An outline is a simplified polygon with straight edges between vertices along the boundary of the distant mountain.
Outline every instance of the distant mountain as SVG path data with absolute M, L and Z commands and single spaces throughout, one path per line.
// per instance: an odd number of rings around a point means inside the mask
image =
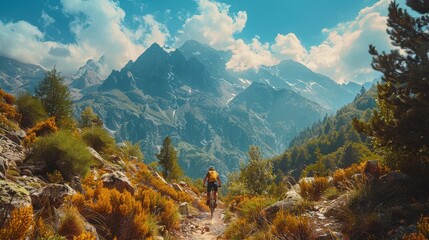
M 41 81 L 44 77 L 45 70 L 41 67 L 36 65 L 23 63 L 6 57 L 0 56 L 0 88 L 1 88 L 9 92 L 29 91 L 33 91 L 35 86 Z
M 353 100 L 353 99 L 359 91 L 353 92 L 350 88 L 342 86 L 331 79 L 321 74 L 316 73 L 312 71 L 305 66 L 292 60 L 284 60 L 277 65 L 269 67 L 263 66 L 257 70 L 252 69 L 236 74 L 243 79 L 249 80 L 253 82 L 264 82 L 278 89 L 284 88 L 291 89 L 305 97 L 318 103 L 332 112 L 334 112 L 342 106 Z
M 227 80 L 227 76 L 234 78 L 226 73 L 225 66 L 217 65 L 205 58 L 204 54 L 217 54 L 210 48 L 191 41 L 184 45 L 187 54 L 182 53 L 181 47 L 169 54 L 156 44 L 147 49 L 135 62 L 130 61 L 123 69 L 111 73 L 96 92 L 86 95 L 75 104 L 77 112 L 89 105 L 102 118 L 106 126 L 119 140 L 139 141 L 148 161 L 153 161 L 163 140 L 168 134 L 179 151 L 181 164 L 187 175 L 200 178 L 209 165 L 215 165 L 224 173 L 238 169 L 240 160 L 245 158 L 250 145 L 259 145 L 266 155 L 274 154 L 284 149 L 289 143 L 291 138 L 301 130 L 324 116 L 328 110 L 290 90 L 276 90 L 267 84 L 255 83 L 240 93 L 233 99 L 232 90 L 237 89 Z M 213 56 L 214 59 L 223 60 L 218 56 Z M 192 45 L 197 48 L 192 50 Z
M 96 61 L 89 59 L 84 66 L 80 67 L 76 74 L 72 75 L 72 81 L 70 85 L 72 87 L 77 89 L 82 90 L 95 86 L 99 85 L 104 81 L 105 77 L 102 72 L 102 66 L 103 58 L 99 59 L 101 60 Z
M 360 161 L 378 158 L 371 150 L 370 140 L 366 135 L 358 133 L 352 126 L 352 119 L 355 118 L 365 121 L 369 120 L 376 105 L 376 88 L 374 87 L 367 91 L 363 91 L 355 98 L 353 102 L 341 108 L 335 115 L 327 117 L 307 128 L 292 139 L 290 147 L 279 156 L 274 158 L 275 168 L 286 172 L 293 172 L 293 177 L 299 177 L 302 170 L 306 169 L 308 174 L 322 175 L 339 167 L 343 168 Z

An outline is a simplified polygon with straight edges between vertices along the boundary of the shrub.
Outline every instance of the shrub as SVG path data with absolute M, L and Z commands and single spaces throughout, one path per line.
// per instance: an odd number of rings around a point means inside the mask
M 280 239 L 297 240 L 305 239 L 309 240 L 316 239 L 313 233 L 314 227 L 309 219 L 303 216 L 295 216 L 285 211 L 282 210 L 277 213 L 275 218 L 272 223 L 270 232 L 274 235 Z
M 96 236 L 93 234 L 89 232 L 85 232 L 80 235 L 76 237 L 73 237 L 73 240 L 97 240 Z
M 93 127 L 95 128 L 90 128 L 86 129 L 82 135 L 82 138 L 87 145 L 91 147 L 98 152 L 102 152 L 106 153 L 110 152 L 114 149 L 115 145 L 115 141 L 113 137 L 104 129 L 100 127 Z
M 20 125 L 25 128 L 28 128 L 33 126 L 38 122 L 44 118 L 47 114 L 41 102 L 38 98 L 32 96 L 30 93 L 26 92 L 27 93 L 20 93 L 17 98 L 16 101 L 16 108 L 18 113 L 21 114 L 22 118 L 21 117 Z
M 417 228 L 418 232 L 406 235 L 403 239 L 406 240 L 422 240 L 429 239 L 429 217 L 424 217 L 422 215 L 418 223 L 417 224 Z
M 302 179 L 299 183 L 299 184 L 301 191 L 301 195 L 302 195 L 307 198 L 314 201 L 319 200 L 319 199 L 323 192 L 328 186 L 329 188 L 329 182 L 328 178 L 324 177 L 314 177 L 314 181 L 307 181 L 306 179 Z
M 139 142 L 132 144 L 131 142 L 127 141 L 125 141 L 123 146 L 121 148 L 122 153 L 125 158 L 130 159 L 132 158 L 130 157 L 136 157 L 139 161 L 143 161 L 144 160 L 144 156 L 140 149 Z
M 100 182 L 95 189 L 87 188 L 85 196 L 79 193 L 72 197 L 72 201 L 82 215 L 92 224 L 96 227 L 100 236 L 106 239 L 114 239 L 115 237 L 118 239 L 145 239 L 154 236 L 156 232 L 156 225 L 154 224 L 148 211 L 142 207 L 142 202 L 135 199 L 128 191 L 120 192 L 115 189 L 108 189 L 103 187 Z M 99 217 L 93 218 L 94 213 Z
M 23 143 L 26 147 L 27 146 L 31 145 L 35 141 L 37 137 L 44 136 L 46 136 L 50 134 L 58 131 L 59 129 L 56 124 L 55 119 L 55 117 L 51 117 L 45 120 L 46 121 L 39 122 L 33 127 L 27 131 L 26 135 L 28 135 L 24 138 Z
M 0 90 L 0 125 L 8 129 L 17 129 L 16 123 L 14 122 L 19 122 L 21 118 L 21 114 L 18 113 L 13 105 L 15 98 L 11 95 L 5 92 L 1 89 Z
M 337 188 L 335 187 L 330 187 L 326 189 L 325 190 L 323 194 L 323 195 L 326 199 L 331 200 L 335 199 L 339 196 L 339 192 Z
M 0 240 L 21 239 L 25 239 L 29 234 L 34 224 L 33 217 L 33 209 L 30 207 L 23 207 L 15 209 L 11 212 L 10 218 L 0 227 Z
M 85 232 L 85 228 L 83 219 L 82 218 L 77 210 L 72 207 L 71 207 L 69 208 L 64 209 L 64 216 L 61 217 L 59 224 L 58 230 L 58 234 L 59 234 L 68 238 L 66 239 L 73 239 L 73 238 L 78 236 Z
M 93 162 L 91 154 L 88 151 L 85 144 L 78 138 L 74 137 L 71 132 L 62 130 L 64 131 L 59 131 L 51 135 L 39 138 L 35 142 L 33 151 L 30 157 L 30 161 L 41 164 L 45 167 L 44 171 L 46 172 L 52 173 L 56 170 L 58 170 L 66 180 L 70 180 L 72 176 L 77 174 L 83 176 L 84 176 Z

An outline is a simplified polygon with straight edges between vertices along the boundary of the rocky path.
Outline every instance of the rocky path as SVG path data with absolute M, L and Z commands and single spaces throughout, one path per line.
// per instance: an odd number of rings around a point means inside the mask
M 190 216 L 186 218 L 181 221 L 181 239 L 192 240 L 207 240 L 220 239 L 226 228 L 226 224 L 224 224 L 223 219 L 223 209 L 217 208 L 214 213 L 213 219 L 210 219 L 210 212 L 202 212 L 196 216 Z

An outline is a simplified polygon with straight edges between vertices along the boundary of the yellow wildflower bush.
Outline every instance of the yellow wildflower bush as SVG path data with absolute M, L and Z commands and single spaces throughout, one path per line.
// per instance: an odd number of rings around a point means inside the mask
M 33 215 L 33 211 L 32 207 L 23 207 L 14 209 L 11 213 L 10 216 L 0 229 L 0 240 L 12 240 L 10 239 L 22 240 L 29 236 L 32 229 L 34 225 Z

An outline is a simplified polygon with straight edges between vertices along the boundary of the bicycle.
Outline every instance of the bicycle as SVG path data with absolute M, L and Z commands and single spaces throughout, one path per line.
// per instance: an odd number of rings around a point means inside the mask
M 211 216 L 211 220 L 213 217 L 214 211 L 217 206 L 216 200 L 215 197 L 215 190 L 212 188 L 210 191 L 209 195 L 208 204 L 210 210 Z M 217 187 L 221 187 L 220 185 Z
M 215 193 L 214 189 L 211 189 L 209 196 L 210 196 L 209 201 L 209 206 L 211 215 L 211 219 L 212 221 L 214 211 L 217 205 L 215 199 L 214 195 Z

